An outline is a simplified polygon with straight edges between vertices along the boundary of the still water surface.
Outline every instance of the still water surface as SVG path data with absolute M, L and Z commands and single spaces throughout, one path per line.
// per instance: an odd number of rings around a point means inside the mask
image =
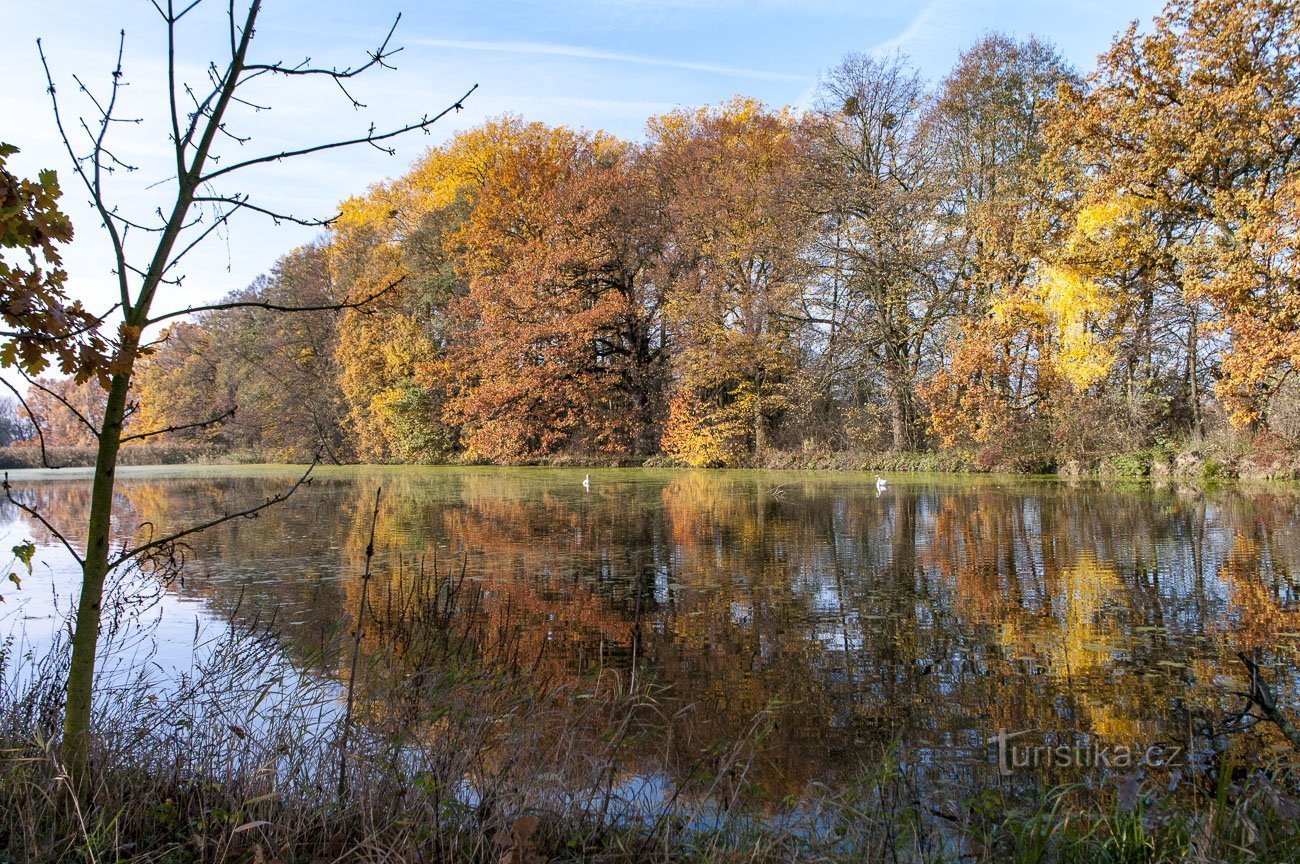
M 991 763 L 990 740 L 1000 731 L 1032 730 L 1043 741 L 1137 748 L 1186 740 L 1187 729 L 1223 714 L 1241 677 L 1235 651 L 1258 648 L 1283 700 L 1295 705 L 1300 652 L 1300 494 L 1286 486 L 1197 491 L 1003 477 L 895 476 L 879 495 L 870 476 L 854 474 L 629 470 L 592 471 L 590 492 L 582 487 L 583 472 L 542 468 L 319 468 L 311 485 L 255 520 L 232 521 L 193 539 L 184 578 L 170 587 L 160 633 L 162 660 L 182 658 L 198 619 L 275 614 L 287 654 L 303 659 L 355 618 L 373 494 L 383 486 L 374 564 L 378 597 L 422 566 L 460 571 L 480 586 L 487 617 L 513 629 L 540 676 L 578 679 L 602 665 L 663 685 L 663 724 L 698 750 L 745 733 L 757 713 L 770 710 L 774 723 L 758 774 L 773 799 L 848 777 L 890 741 L 946 773 Z M 120 485 L 120 537 L 137 536 L 145 520 L 163 532 L 261 501 L 293 481 L 292 468 L 124 469 Z M 29 519 L 10 507 L 3 516 L 5 547 L 28 535 L 42 543 L 37 570 L 0 626 L 36 642 L 57 623 L 45 585 L 73 585 L 69 561 Z M 90 489 L 86 474 L 15 471 L 10 482 L 57 524 L 78 525 Z

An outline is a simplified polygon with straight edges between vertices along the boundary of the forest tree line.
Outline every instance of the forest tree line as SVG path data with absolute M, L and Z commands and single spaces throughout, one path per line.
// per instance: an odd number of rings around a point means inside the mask
M 347 200 L 324 238 L 291 252 L 236 297 L 289 307 L 351 305 L 343 311 L 281 313 L 248 307 L 199 314 L 162 332 L 139 370 L 133 426 L 176 429 L 175 439 L 280 460 L 404 462 L 662 459 L 693 466 L 761 465 L 769 452 L 959 449 L 983 467 L 1042 468 L 1163 442 L 1196 439 L 1215 427 L 1300 443 L 1300 293 L 1296 289 L 1300 240 L 1300 17 L 1292 1 L 1174 0 L 1149 27 L 1126 29 L 1086 76 L 1071 68 L 1048 42 L 989 34 L 963 52 L 945 78 L 929 86 L 903 56 L 850 55 L 822 78 L 811 110 L 775 109 L 748 98 L 651 117 L 641 142 L 504 116 L 459 134 L 421 157 L 406 174 Z M 32 392 L 43 418 L 58 412 L 52 393 Z M 45 382 L 65 400 L 79 398 L 71 383 Z

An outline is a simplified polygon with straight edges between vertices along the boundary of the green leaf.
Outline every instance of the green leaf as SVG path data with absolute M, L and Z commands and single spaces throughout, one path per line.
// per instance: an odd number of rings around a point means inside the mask
M 25 565 L 29 574 L 32 572 L 32 562 L 36 549 L 35 545 L 32 541 L 28 540 L 12 547 L 12 551 L 15 557 Z M 13 573 L 10 577 L 16 580 Z

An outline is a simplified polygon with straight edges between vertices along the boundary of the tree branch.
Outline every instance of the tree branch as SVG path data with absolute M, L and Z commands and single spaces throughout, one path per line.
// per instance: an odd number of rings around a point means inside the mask
M 237 194 L 228 196 L 202 196 L 193 198 L 195 203 L 230 204 L 236 209 L 245 209 L 268 216 L 277 224 L 283 221 L 306 227 L 327 227 L 337 220 L 338 215 L 325 219 L 303 218 L 271 210 L 251 203 L 248 194 Z
M 221 168 L 200 178 L 200 182 L 209 182 L 221 176 L 255 165 L 279 161 L 309 154 L 363 144 L 370 144 L 390 154 L 396 152 L 389 148 L 379 147 L 378 143 L 415 131 L 427 129 L 450 113 L 463 110 L 463 101 L 477 90 L 479 85 L 475 84 L 454 103 L 437 114 L 431 117 L 426 116 L 419 121 L 383 133 L 375 134 L 373 127 L 366 136 L 328 143 L 256 157 Z
M 103 200 L 98 180 L 98 150 L 87 157 L 78 157 L 64 126 L 52 74 L 41 41 L 38 37 L 37 42 L 38 52 L 45 75 L 57 130 L 66 151 L 72 161 L 74 170 L 91 196 L 92 202 L 110 236 L 114 252 L 122 310 L 130 311 L 130 297 L 126 274 L 126 261 L 124 243 Z M 121 59 L 124 48 L 124 31 L 120 32 L 118 63 L 113 74 L 113 96 L 109 104 L 110 115 L 116 100 L 116 91 L 121 78 Z M 91 159 L 95 167 L 95 180 L 86 171 L 84 165 L 85 159 Z M 105 122 L 104 131 L 108 128 Z
M 140 433 L 123 436 L 120 441 L 124 444 L 134 440 L 140 440 L 190 429 L 201 428 L 222 423 L 236 414 L 237 406 L 207 420 L 186 424 L 175 425 Z
M 279 312 L 287 312 L 340 311 L 359 308 L 371 303 L 398 287 L 407 278 L 403 276 L 395 280 L 381 290 L 355 301 L 343 301 L 336 303 L 317 305 L 292 306 L 263 301 L 233 301 L 189 307 L 162 314 L 147 320 L 146 327 L 169 319 L 202 312 L 221 311 L 243 308 L 253 308 Z
M 5 472 L 4 480 L 2 486 L 6 498 L 11 504 L 38 521 L 50 534 L 56 538 L 80 565 L 84 565 L 84 560 L 63 534 L 35 509 L 17 500 L 12 493 L 12 488 L 9 482 L 8 472 Z
M 41 424 L 23 396 L 13 384 L 1 376 L 0 382 L 9 388 L 23 408 L 36 431 L 41 454 L 42 463 L 44 467 L 51 469 L 58 469 L 65 466 L 58 466 L 50 464 L 44 436 Z
M 310 483 L 310 476 L 320 460 L 318 454 L 307 469 L 289 489 L 274 496 L 255 506 L 239 511 L 225 514 L 221 516 L 145 543 L 123 552 L 110 562 L 109 567 L 114 568 L 137 556 L 175 543 L 182 538 L 204 531 L 221 524 L 241 518 L 256 518 L 264 510 L 288 499 L 301 487 Z

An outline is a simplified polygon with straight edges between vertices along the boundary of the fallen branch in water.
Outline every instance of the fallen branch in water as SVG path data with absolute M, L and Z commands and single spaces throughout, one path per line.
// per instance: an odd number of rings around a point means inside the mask
M 1250 675 L 1250 690 L 1248 696 L 1251 705 L 1258 706 L 1266 718 L 1276 725 L 1283 735 L 1296 749 L 1300 751 L 1300 733 L 1277 706 L 1274 696 L 1264 679 L 1256 662 L 1244 652 L 1238 652 L 1238 657 L 1246 667 Z

